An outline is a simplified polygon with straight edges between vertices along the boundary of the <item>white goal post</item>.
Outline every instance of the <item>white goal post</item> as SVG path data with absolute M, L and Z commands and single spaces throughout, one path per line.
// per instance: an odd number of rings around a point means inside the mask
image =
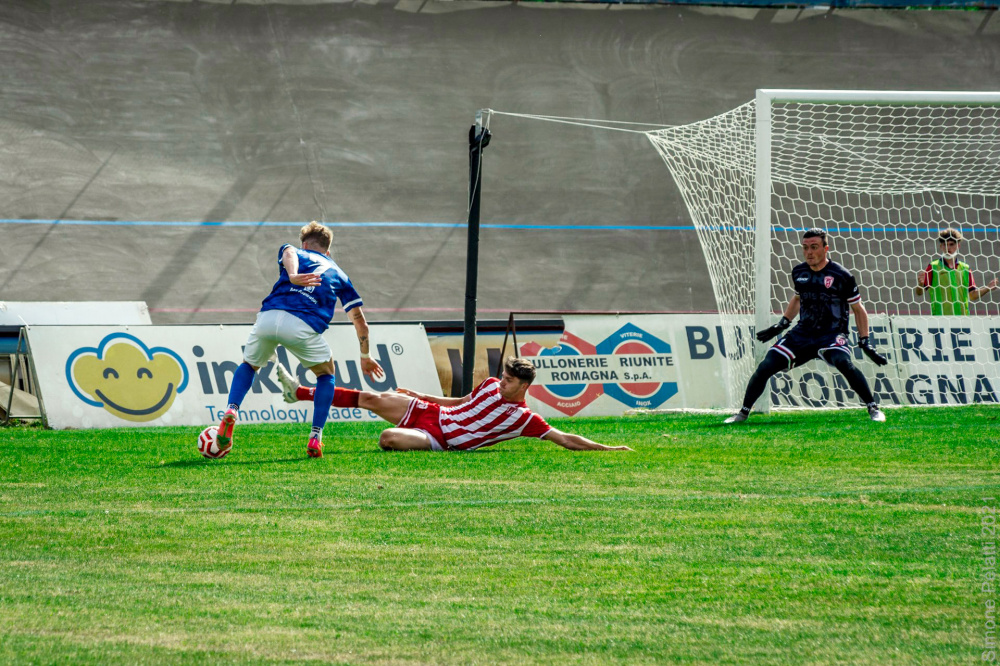
M 763 89 L 749 103 L 708 120 L 646 133 L 673 175 L 691 215 L 706 258 L 729 351 L 753 344 L 754 354 L 732 353 L 727 384 L 730 404 L 738 405 L 750 374 L 769 346 L 751 339 L 751 329 L 772 325 L 794 292 L 788 278 L 792 266 L 802 261 L 799 246 L 802 231 L 811 227 L 824 227 L 830 234 L 831 257 L 856 275 L 873 323 L 893 345 L 888 318 L 930 318 L 930 304 L 914 291 L 919 274 L 936 255 L 935 237 L 941 228 L 956 227 L 964 237 L 959 259 L 967 264 L 979 288 L 1000 274 L 1000 93 L 797 90 Z M 954 359 L 967 365 L 978 386 L 996 374 L 996 349 L 988 347 L 993 328 L 955 338 Z M 859 362 L 878 396 L 880 383 L 898 392 L 923 375 L 878 375 L 869 363 Z M 969 315 L 1000 316 L 999 290 L 969 303 Z M 835 387 L 838 379 L 823 368 L 809 367 L 817 385 Z M 856 398 L 838 389 L 834 400 L 824 400 L 824 406 L 857 406 Z M 817 406 L 807 396 L 804 404 L 793 399 L 777 406 Z M 766 410 L 773 401 L 766 395 L 756 405 Z M 928 381 L 966 381 L 963 376 Z M 985 346 L 980 355 L 964 347 Z

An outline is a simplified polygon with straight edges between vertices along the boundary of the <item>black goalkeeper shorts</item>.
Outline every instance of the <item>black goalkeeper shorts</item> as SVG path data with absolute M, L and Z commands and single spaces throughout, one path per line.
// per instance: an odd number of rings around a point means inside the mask
M 851 349 L 848 336 L 841 333 L 818 335 L 798 332 L 793 330 L 778 340 L 768 352 L 776 352 L 788 360 L 788 369 L 794 368 L 814 359 L 819 358 L 832 365 L 829 354 L 841 351 L 850 355 Z

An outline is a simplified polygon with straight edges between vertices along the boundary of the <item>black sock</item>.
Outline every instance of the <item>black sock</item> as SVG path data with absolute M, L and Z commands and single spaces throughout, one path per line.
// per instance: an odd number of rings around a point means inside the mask
M 863 374 L 853 363 L 848 352 L 830 352 L 833 357 L 832 365 L 846 378 L 851 388 L 865 405 L 871 406 L 875 404 L 875 399 L 871 391 L 867 381 Z
M 763 393 L 767 385 L 768 380 L 774 375 L 788 368 L 788 360 L 777 351 L 769 351 L 759 365 L 748 383 L 743 404 L 744 413 L 749 414 L 753 405 Z

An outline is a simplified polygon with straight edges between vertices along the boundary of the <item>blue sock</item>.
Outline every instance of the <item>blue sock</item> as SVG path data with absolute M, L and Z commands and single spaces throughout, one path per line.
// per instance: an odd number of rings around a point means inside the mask
M 230 406 L 236 405 L 237 409 L 254 383 L 255 372 L 252 366 L 244 361 L 235 371 L 231 385 L 228 401 Z
M 317 377 L 314 398 L 313 432 L 321 431 L 327 420 L 334 396 L 335 380 L 333 375 L 322 375 Z

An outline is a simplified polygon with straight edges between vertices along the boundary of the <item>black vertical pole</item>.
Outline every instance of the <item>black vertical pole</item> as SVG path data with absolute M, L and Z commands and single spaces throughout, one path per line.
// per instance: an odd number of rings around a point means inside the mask
M 463 359 L 463 396 L 472 392 L 476 350 L 476 318 L 480 213 L 482 162 L 482 151 L 489 144 L 490 131 L 482 127 L 477 113 L 477 123 L 470 128 L 469 137 L 470 179 L 470 194 L 467 239 L 467 271 L 466 284 Z

